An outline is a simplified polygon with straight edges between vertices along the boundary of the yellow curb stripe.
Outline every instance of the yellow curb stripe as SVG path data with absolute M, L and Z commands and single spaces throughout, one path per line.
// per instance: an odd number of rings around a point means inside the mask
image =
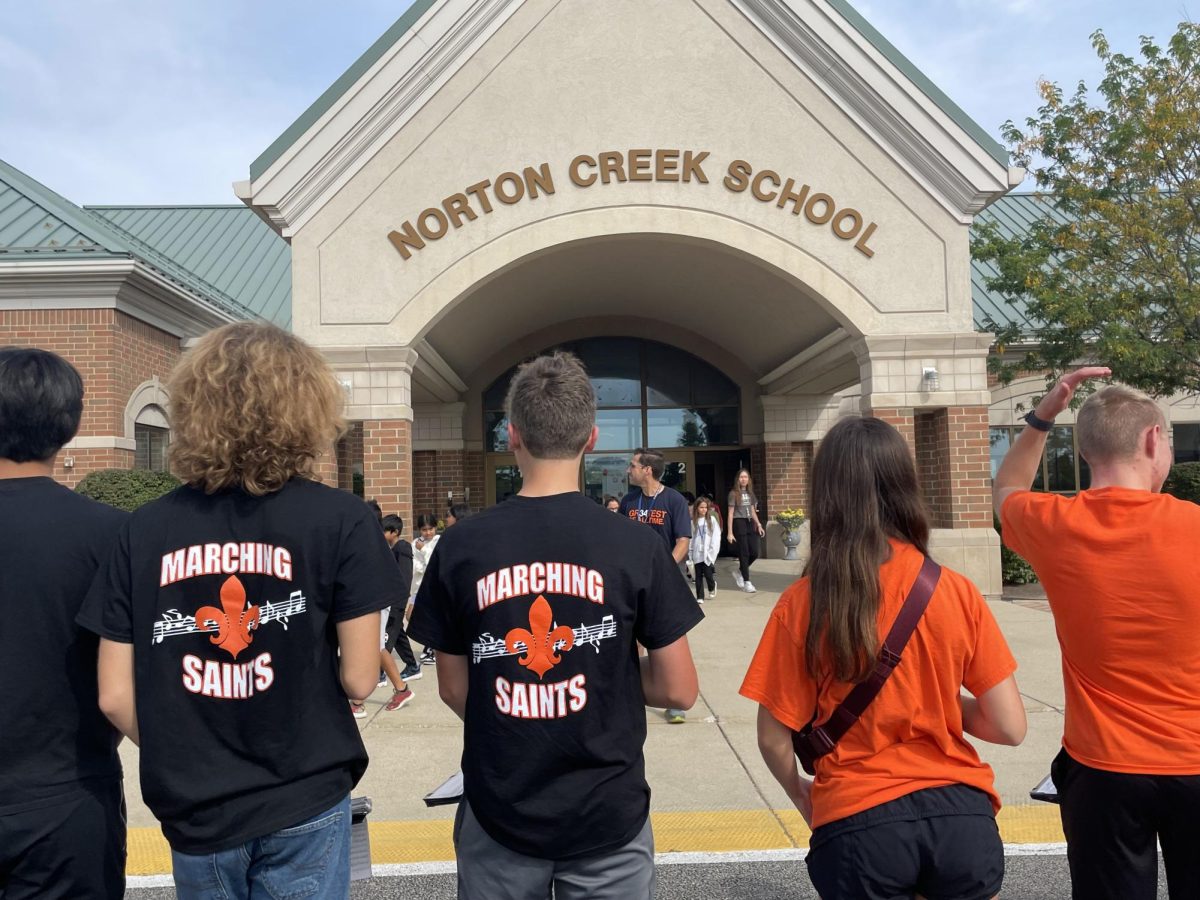
M 657 852 L 726 852 L 800 848 L 807 847 L 810 832 L 796 810 L 723 810 L 719 811 L 655 812 L 652 817 Z M 369 822 L 373 864 L 392 864 L 454 860 L 451 819 Z M 1064 840 L 1057 808 L 1047 804 L 1004 807 L 996 819 L 1005 844 L 1036 844 L 1059 843 Z M 170 849 L 157 828 L 134 828 L 129 830 L 127 872 L 131 875 L 165 874 L 171 872 Z

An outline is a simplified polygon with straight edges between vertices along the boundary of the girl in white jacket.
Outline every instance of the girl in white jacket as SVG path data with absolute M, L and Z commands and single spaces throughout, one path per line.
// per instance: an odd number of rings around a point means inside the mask
M 689 549 L 689 557 L 693 563 L 696 594 L 699 603 L 704 603 L 704 590 L 706 582 L 712 596 L 716 596 L 717 590 L 715 580 L 715 563 L 720 547 L 721 531 L 720 526 L 709 499 L 701 496 L 695 502 L 693 509 L 693 534 Z

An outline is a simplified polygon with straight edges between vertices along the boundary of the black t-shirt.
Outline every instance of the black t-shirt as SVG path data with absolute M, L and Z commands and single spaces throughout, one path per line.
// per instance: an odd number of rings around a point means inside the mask
M 116 749 L 120 737 L 98 708 L 96 674 L 98 639 L 75 624 L 75 618 L 96 572 L 128 514 L 83 497 L 47 477 L 0 479 L 0 686 L 0 813 L 35 806 L 49 798 L 74 789 L 80 781 L 96 778 L 120 778 L 121 768 Z
M 427 569 L 408 631 L 414 639 L 443 653 L 468 656 L 469 678 L 462 763 L 465 795 L 482 827 L 499 843 L 519 853 L 546 859 L 566 859 L 604 853 L 633 839 L 644 824 L 649 810 L 649 790 L 644 773 L 645 710 L 636 643 L 658 650 L 685 635 L 703 616 L 675 565 L 651 532 L 612 515 L 584 496 L 573 492 L 545 497 L 515 496 L 456 525 L 443 535 Z
M 652 497 L 643 493 L 637 486 L 623 497 L 619 506 L 619 513 L 633 521 L 648 525 L 666 544 L 668 552 L 672 552 L 678 539 L 692 537 L 692 528 L 686 499 L 678 491 L 664 485 L 656 496 Z
M 401 595 L 400 575 L 373 512 L 354 495 L 302 479 L 293 479 L 277 492 L 255 498 L 237 489 L 210 495 L 185 486 L 136 511 L 122 532 L 80 611 L 79 624 L 109 639 L 134 644 L 136 702 L 140 735 L 142 794 L 174 849 L 188 853 L 213 853 L 283 828 L 323 811 L 347 794 L 366 769 L 367 756 L 340 683 L 336 623 L 381 610 Z

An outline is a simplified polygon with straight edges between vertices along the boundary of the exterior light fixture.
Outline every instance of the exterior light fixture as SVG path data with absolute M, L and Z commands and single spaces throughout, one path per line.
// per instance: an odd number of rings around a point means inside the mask
M 923 367 L 922 372 L 922 377 L 924 389 L 928 392 L 935 392 L 940 390 L 940 375 L 938 371 L 935 367 Z

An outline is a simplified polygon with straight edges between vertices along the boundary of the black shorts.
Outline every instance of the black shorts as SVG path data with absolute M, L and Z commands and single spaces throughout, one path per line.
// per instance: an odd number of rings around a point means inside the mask
M 126 818 L 121 778 L 108 778 L 93 781 L 32 807 L 0 814 L 0 897 L 10 900 L 33 898 L 40 900 L 120 900 L 125 894 Z
M 1073 897 L 1091 900 L 1151 900 L 1159 896 L 1157 843 L 1161 845 L 1170 898 L 1200 898 L 1200 775 L 1143 775 L 1094 769 L 1079 762 L 1061 750 L 1050 769 L 1060 797 L 1060 813 L 1067 842 Z
M 811 880 L 820 895 L 828 900 L 897 900 L 918 894 L 929 900 L 984 900 L 999 894 L 1004 874 L 1004 853 L 991 802 L 987 794 L 963 784 L 921 790 L 815 829 L 806 862 Z
M 404 606 L 398 604 L 399 608 L 399 614 L 390 611 L 388 617 L 385 628 L 385 637 L 384 650 L 389 653 L 394 651 L 399 640 L 404 631 L 403 617 L 404 611 Z M 395 610 L 396 606 L 391 607 Z

